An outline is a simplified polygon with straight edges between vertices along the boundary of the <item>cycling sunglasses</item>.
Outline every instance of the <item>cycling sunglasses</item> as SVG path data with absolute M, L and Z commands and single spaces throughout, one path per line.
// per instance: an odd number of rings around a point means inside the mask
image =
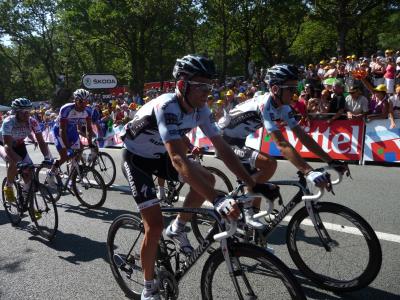
M 205 83 L 201 82 L 192 81 L 188 81 L 188 83 L 194 86 L 194 88 L 202 92 L 208 92 L 208 93 L 212 91 L 213 86 L 210 84 Z
M 279 87 L 283 89 L 285 89 L 289 90 L 290 93 L 296 93 L 298 89 L 298 86 L 296 85 L 280 85 Z

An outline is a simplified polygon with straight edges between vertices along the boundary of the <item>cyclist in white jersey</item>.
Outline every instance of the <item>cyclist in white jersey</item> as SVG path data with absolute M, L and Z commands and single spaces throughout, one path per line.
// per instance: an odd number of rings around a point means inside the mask
M 158 242 L 163 228 L 163 220 L 152 177 L 153 174 L 166 179 L 186 181 L 190 186 L 190 190 L 183 204 L 187 207 L 200 207 L 206 198 L 213 203 L 216 209 L 220 214 L 232 219 L 236 219 L 240 213 L 236 204 L 217 194 L 213 187 L 215 179 L 207 170 L 200 165 L 190 161 L 187 157 L 187 140 L 184 135 L 192 129 L 199 126 L 210 139 L 229 169 L 246 183 L 251 188 L 256 184 L 241 164 L 229 146 L 223 140 L 220 135 L 211 113 L 206 104 L 208 96 L 212 88 L 210 79 L 214 76 L 215 70 L 213 61 L 202 56 L 189 55 L 177 60 L 173 72 L 174 77 L 177 81 L 176 93 L 164 94 L 144 105 L 136 114 L 133 120 L 125 126 L 125 132 L 122 136 L 124 141 L 122 169 L 129 182 L 130 187 L 143 219 L 145 235 L 141 250 L 141 261 L 144 274 L 144 288 L 141 299 L 161 299 L 154 283 L 154 266 Z M 190 244 L 184 231 L 185 223 L 191 218 L 191 214 L 181 214 L 167 227 L 167 235 L 173 239 L 183 252 L 188 253 L 193 249 Z
M 314 153 L 324 161 L 332 165 L 339 171 L 343 173 L 348 169 L 347 164 L 342 161 L 333 160 L 302 128 L 295 119 L 293 111 L 289 105 L 293 95 L 297 90 L 297 68 L 291 65 L 279 64 L 268 69 L 265 80 L 269 87 L 270 92 L 246 101 L 238 105 L 225 116 L 219 120 L 218 124 L 222 132 L 222 136 L 232 147 L 236 154 L 251 173 L 256 183 L 263 183 L 272 177 L 277 167 L 276 161 L 269 155 L 245 146 L 245 140 L 247 136 L 264 126 L 282 154 L 286 158 L 302 172 L 306 175 L 309 181 L 321 187 L 328 187 L 329 179 L 326 174 L 314 169 L 303 159 L 292 145 L 286 140 L 276 123 L 281 121 L 287 124 L 307 149 Z M 260 209 L 260 200 L 253 202 L 253 206 L 245 211 L 246 221 L 254 227 L 259 229 L 264 226 L 261 222 L 252 218 L 256 210 Z M 271 191 L 271 201 L 274 197 L 273 185 Z
M 54 128 L 53 126 L 54 142 L 56 148 L 60 155 L 59 159 L 55 161 L 54 165 L 49 172 L 49 183 L 52 187 L 56 185 L 54 175 L 58 167 L 60 167 L 64 162 L 68 160 L 68 149 L 79 149 L 82 147 L 79 136 L 78 127 L 86 126 L 87 134 L 87 138 L 90 146 L 95 147 L 92 143 L 93 132 L 91 123 L 92 109 L 87 106 L 89 100 L 90 94 L 86 89 L 77 89 L 73 94 L 74 103 L 67 103 L 61 107 L 58 118 L 56 120 Z
M 14 113 L 6 118 L 3 122 L 1 127 L 0 142 L 0 156 L 8 163 L 7 172 L 7 181 L 3 190 L 8 202 L 13 202 L 16 200 L 12 186 L 17 172 L 17 163 L 19 162 L 32 163 L 25 145 L 25 138 L 29 136 L 33 132 L 38 143 L 41 151 L 45 159 L 47 159 L 51 156 L 47 145 L 44 141 L 39 124 L 34 118 L 30 116 L 30 111 L 32 107 L 31 101 L 25 98 L 18 98 L 13 101 L 11 105 Z M 23 186 L 27 191 L 31 179 L 28 174 L 23 178 L 25 185 Z

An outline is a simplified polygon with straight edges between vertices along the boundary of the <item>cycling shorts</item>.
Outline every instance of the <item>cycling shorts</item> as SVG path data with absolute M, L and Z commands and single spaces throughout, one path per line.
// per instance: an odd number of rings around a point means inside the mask
M 138 207 L 139 211 L 146 208 L 159 204 L 159 200 L 156 195 L 155 186 L 152 175 L 166 179 L 166 180 L 179 181 L 179 174 L 173 166 L 168 154 L 168 153 L 163 154 L 158 158 L 146 158 L 134 154 L 124 148 L 122 151 L 122 172 L 127 179 L 133 196 Z
M 67 130 L 67 139 L 69 146 L 69 147 L 66 146 L 63 141 L 60 135 L 58 126 L 53 127 L 54 143 L 55 145 L 57 150 L 66 149 L 73 149 L 75 150 L 80 149 L 81 145 L 80 144 L 80 140 L 78 131 Z
M 240 139 L 236 139 L 230 138 L 226 136 L 223 136 L 224 140 L 230 145 L 232 149 L 243 165 L 250 174 L 254 174 L 257 170 L 256 165 L 255 167 L 257 157 L 260 153 L 259 151 L 255 150 L 244 145 L 245 141 L 245 140 Z
M 18 145 L 13 147 L 13 149 L 16 153 L 21 158 L 21 162 L 28 163 L 32 163 L 32 161 L 27 151 L 25 143 L 22 143 Z M 0 142 L 0 157 L 7 162 L 8 162 L 8 158 L 4 147 L 2 142 Z

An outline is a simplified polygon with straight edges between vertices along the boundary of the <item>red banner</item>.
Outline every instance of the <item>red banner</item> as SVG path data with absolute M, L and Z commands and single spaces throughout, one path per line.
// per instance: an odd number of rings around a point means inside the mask
M 329 124 L 324 120 L 315 120 L 311 122 L 310 127 L 305 127 L 304 129 L 333 159 L 352 160 L 360 160 L 362 156 L 362 146 L 364 131 L 364 121 L 338 120 L 330 124 Z M 300 154 L 303 158 L 317 158 L 317 156 L 312 153 L 305 147 L 288 127 L 285 127 L 280 129 L 284 136 Z M 282 156 L 278 148 L 269 135 L 266 135 L 266 131 L 264 129 L 261 147 L 261 151 L 269 154 L 273 156 Z

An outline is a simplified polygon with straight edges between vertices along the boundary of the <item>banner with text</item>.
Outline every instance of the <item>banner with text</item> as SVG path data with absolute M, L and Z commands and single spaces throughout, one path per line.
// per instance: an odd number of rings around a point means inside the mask
M 400 120 L 398 120 L 396 128 L 390 129 L 389 128 L 390 123 L 389 120 L 375 120 L 366 124 L 365 136 L 364 155 L 363 161 L 391 162 L 400 162 Z
M 360 160 L 362 156 L 362 148 L 364 129 L 364 121 L 342 120 L 338 120 L 328 125 L 325 120 L 315 120 L 311 122 L 310 127 L 304 127 L 305 131 L 334 159 L 351 160 L 353 161 Z M 317 158 L 317 156 L 309 151 L 299 140 L 295 134 L 287 127 L 282 127 L 281 130 L 284 136 L 300 154 L 303 158 Z M 271 138 L 264 129 L 261 145 L 261 151 L 269 154 L 272 156 L 282 156 L 279 150 L 274 142 L 272 142 Z

